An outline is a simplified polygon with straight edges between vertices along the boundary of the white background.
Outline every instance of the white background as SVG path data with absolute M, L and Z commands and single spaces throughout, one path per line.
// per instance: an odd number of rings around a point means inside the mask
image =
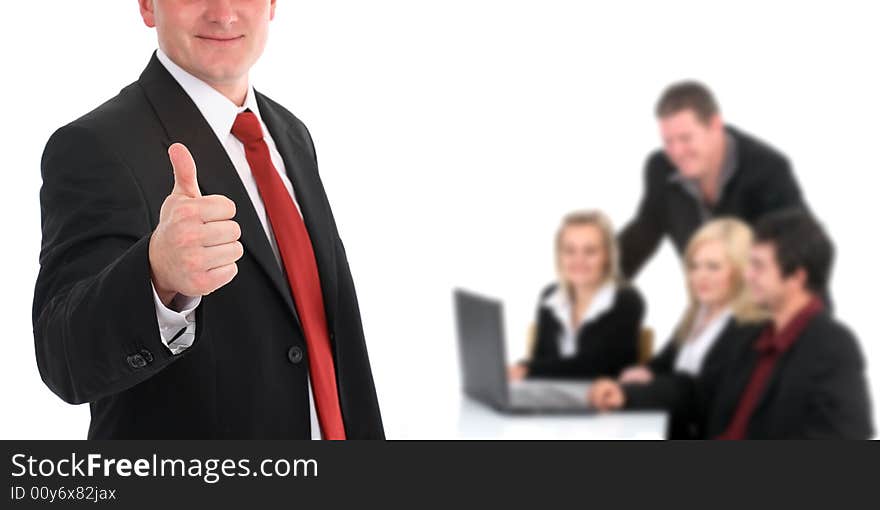
M 661 1 L 330 1 L 279 1 L 266 53 L 252 72 L 254 86 L 290 109 L 308 125 L 316 143 L 322 175 L 346 247 L 359 294 L 370 355 L 389 438 L 449 437 L 455 434 L 459 389 L 451 290 L 462 285 L 506 300 L 510 357 L 521 356 L 539 289 L 553 278 L 552 237 L 560 216 L 575 208 L 602 208 L 620 227 L 633 213 L 640 195 L 643 161 L 659 142 L 651 108 L 666 84 L 682 78 L 700 78 L 715 90 L 727 120 L 771 142 L 791 158 L 808 201 L 824 221 L 839 246 L 833 289 L 838 316 L 855 330 L 867 357 L 873 396 L 880 397 L 880 348 L 876 337 L 878 120 L 880 114 L 876 2 Z M 4 158 L 2 338 L 0 377 L 4 407 L 1 438 L 83 438 L 88 427 L 89 407 L 64 404 L 41 383 L 34 356 L 30 309 L 40 247 L 39 159 L 51 131 L 92 109 L 137 78 L 155 47 L 155 33 L 141 23 L 135 0 L 15 2 L 0 32 L 4 60 L 2 141 Z M 681 270 L 668 242 L 636 281 L 650 303 L 646 322 L 665 341 L 685 304 Z

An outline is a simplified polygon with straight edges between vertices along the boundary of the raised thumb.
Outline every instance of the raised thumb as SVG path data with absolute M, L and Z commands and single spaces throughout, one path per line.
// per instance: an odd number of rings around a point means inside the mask
M 174 186 L 172 190 L 172 194 L 182 194 L 189 197 L 200 197 L 201 193 L 198 186 L 197 177 L 196 166 L 193 158 L 186 146 L 180 143 L 174 143 L 169 147 L 168 152 L 173 169 L 174 177 Z

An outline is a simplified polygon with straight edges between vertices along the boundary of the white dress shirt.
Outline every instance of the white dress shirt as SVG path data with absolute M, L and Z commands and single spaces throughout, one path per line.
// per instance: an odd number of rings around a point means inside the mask
M 558 339 L 560 356 L 567 358 L 574 357 L 577 352 L 577 333 L 585 324 L 597 318 L 612 307 L 616 296 L 617 287 L 614 282 L 610 281 L 602 285 L 593 297 L 587 309 L 576 327 L 572 327 L 572 305 L 569 297 L 564 288 L 560 286 L 543 300 L 542 304 L 551 310 L 563 326 Z
M 247 160 L 243 144 L 230 132 L 238 114 L 248 108 L 258 117 L 269 150 L 272 162 L 298 210 L 302 214 L 293 192 L 293 186 L 286 174 L 283 160 L 260 114 L 253 87 L 249 84 L 243 106 L 238 106 L 208 84 L 189 73 L 172 61 L 162 50 L 157 49 L 157 58 L 190 97 L 217 137 L 235 168 L 265 231 L 276 260 L 283 273 L 283 264 L 261 196 Z M 191 297 L 178 294 L 172 302 L 170 308 L 163 305 L 154 287 L 153 292 L 161 339 L 173 354 L 178 354 L 192 345 L 195 337 L 195 310 L 201 302 L 201 296 Z M 310 408 L 311 439 L 321 439 L 320 427 L 315 407 L 310 378 L 308 378 L 308 389 Z
M 675 371 L 697 376 L 700 372 L 705 357 L 720 335 L 725 326 L 732 315 L 732 309 L 726 308 L 715 317 L 698 332 L 693 330 L 688 334 L 688 338 L 681 345 L 676 356 L 674 367 Z M 695 327 L 704 321 L 705 310 L 701 308 L 694 322 Z

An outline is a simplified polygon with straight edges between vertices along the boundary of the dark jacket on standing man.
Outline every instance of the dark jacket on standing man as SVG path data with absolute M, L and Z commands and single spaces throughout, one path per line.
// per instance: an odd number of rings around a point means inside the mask
M 729 125 L 726 129 L 729 149 L 721 177 L 721 190 L 716 204 L 710 207 L 705 204 L 694 184 L 681 176 L 662 150 L 658 150 L 648 158 L 644 173 L 644 193 L 634 219 L 624 227 L 619 236 L 622 273 L 631 280 L 655 251 L 664 237 L 669 236 L 679 254 L 682 254 L 692 234 L 705 222 L 715 217 L 732 216 L 752 224 L 768 212 L 795 207 L 805 207 L 801 193 L 787 158 L 772 147 Z

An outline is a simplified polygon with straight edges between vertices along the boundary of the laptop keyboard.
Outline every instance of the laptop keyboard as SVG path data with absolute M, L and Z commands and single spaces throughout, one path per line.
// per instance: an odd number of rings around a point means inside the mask
M 531 384 L 527 383 L 514 384 L 510 389 L 510 401 L 513 406 L 518 407 L 553 408 L 577 408 L 587 406 L 586 390 L 578 388 L 557 387 L 552 384 L 544 383 Z

